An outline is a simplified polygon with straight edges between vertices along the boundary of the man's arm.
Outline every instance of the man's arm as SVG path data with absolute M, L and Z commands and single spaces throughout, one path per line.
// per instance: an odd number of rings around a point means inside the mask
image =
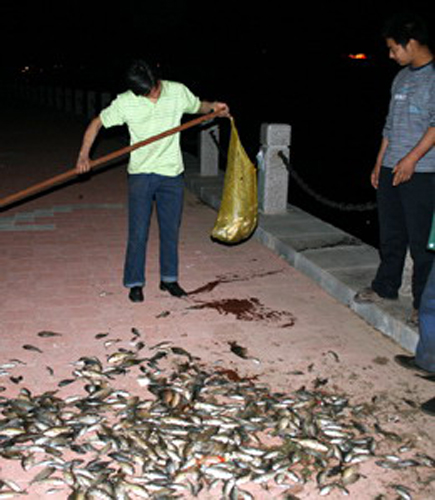
M 431 148 L 435 146 L 435 127 L 429 127 L 421 139 L 413 149 L 401 160 L 396 165 L 393 170 L 394 177 L 393 180 L 393 186 L 397 186 L 401 183 L 408 181 L 414 173 L 417 163 Z
M 230 114 L 228 105 L 224 103 L 218 102 L 201 101 L 201 105 L 199 110 L 198 113 L 202 114 L 206 114 L 210 113 L 214 111 L 220 111 L 219 115 L 217 116 L 224 117 L 230 117 Z
M 89 157 L 92 146 L 102 126 L 102 122 L 100 118 L 96 116 L 90 123 L 88 127 L 85 132 L 82 143 L 78 158 L 76 165 L 76 169 L 79 174 L 87 173 L 90 169 L 90 159 Z

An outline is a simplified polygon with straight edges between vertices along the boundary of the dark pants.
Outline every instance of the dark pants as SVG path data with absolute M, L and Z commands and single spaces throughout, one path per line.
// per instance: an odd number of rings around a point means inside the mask
M 435 265 L 433 265 L 424 290 L 421 301 L 421 306 L 419 312 L 419 328 L 420 334 L 416 352 L 416 362 L 419 367 L 431 372 L 435 372 Z
M 412 287 L 414 308 L 418 309 L 423 291 L 432 266 L 433 253 L 426 249 L 434 211 L 434 173 L 415 173 L 409 181 L 394 187 L 392 183 L 393 176 L 391 168 L 381 168 L 377 193 L 378 211 L 380 234 L 380 252 L 381 262 L 372 285 L 373 290 L 381 296 L 387 298 L 397 298 L 402 279 L 404 264 L 408 246 L 414 265 Z
M 128 241 L 124 271 L 124 285 L 129 288 L 136 286 L 145 286 L 145 273 L 146 251 L 149 230 L 154 200 L 156 204 L 160 238 L 160 277 L 163 282 L 174 282 L 178 280 L 178 247 L 179 231 L 182 213 L 184 188 L 184 180 L 183 175 L 172 177 L 153 174 L 135 174 L 129 175 L 128 182 L 129 206 L 129 224 Z

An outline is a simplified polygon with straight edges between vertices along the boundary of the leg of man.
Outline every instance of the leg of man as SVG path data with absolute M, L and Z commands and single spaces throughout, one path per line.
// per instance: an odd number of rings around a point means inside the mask
M 146 249 L 153 204 L 154 194 L 156 187 L 156 180 L 154 174 L 136 174 L 129 175 L 128 184 L 129 216 L 128 239 L 124 270 L 124 286 L 131 288 L 144 286 L 145 282 L 145 271 Z
M 430 372 L 435 372 L 435 265 L 433 265 L 427 281 L 421 300 L 419 311 L 419 326 L 420 336 L 416 351 L 415 361 L 418 366 Z
M 182 214 L 184 193 L 184 178 L 182 174 L 175 177 L 166 177 L 162 176 L 156 195 L 156 201 L 160 235 L 160 264 L 161 282 L 174 283 L 178 281 L 178 248 L 179 232 Z
M 404 264 L 407 250 L 408 240 L 406 228 L 406 222 L 402 205 L 400 200 L 398 188 L 392 186 L 392 181 L 393 177 L 391 169 L 382 166 L 379 179 L 379 186 L 377 192 L 378 211 L 380 234 L 380 252 L 381 262 L 377 271 L 375 278 L 372 283 L 372 288 L 379 296 L 392 299 L 397 298 L 399 289 L 401 285 Z
M 432 252 L 427 249 L 427 244 L 430 232 L 434 210 L 434 194 L 433 181 L 434 175 L 429 173 L 415 173 L 409 181 L 398 186 L 401 200 L 405 215 L 407 231 L 409 238 L 409 246 L 414 265 L 413 280 L 413 305 L 415 309 L 419 309 L 421 297 L 431 270 L 434 256 Z

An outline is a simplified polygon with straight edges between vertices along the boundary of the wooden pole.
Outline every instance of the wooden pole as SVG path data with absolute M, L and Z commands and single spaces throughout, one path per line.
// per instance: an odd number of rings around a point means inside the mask
M 90 162 L 91 170 L 113 160 L 128 154 L 133 151 L 161 139 L 192 127 L 205 121 L 210 120 L 219 115 L 219 110 L 214 112 L 204 115 L 178 126 L 134 144 L 120 149 L 96 159 Z M 36 184 L 7 197 L 0 199 L 0 211 L 17 202 L 35 195 L 55 186 L 66 182 L 79 176 L 78 171 L 74 168 L 63 173 Z

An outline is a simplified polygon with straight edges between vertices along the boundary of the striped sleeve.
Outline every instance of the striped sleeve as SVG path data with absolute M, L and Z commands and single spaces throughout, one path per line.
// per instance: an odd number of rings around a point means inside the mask
M 201 103 L 200 99 L 191 92 L 185 85 L 181 85 L 181 89 L 184 106 L 184 113 L 193 114 L 198 113 L 199 109 L 200 109 Z
M 113 100 L 110 105 L 100 112 L 100 118 L 105 128 L 108 128 L 125 124 L 126 120 L 123 111 L 122 103 L 121 102 L 122 98 L 123 97 L 119 96 Z

